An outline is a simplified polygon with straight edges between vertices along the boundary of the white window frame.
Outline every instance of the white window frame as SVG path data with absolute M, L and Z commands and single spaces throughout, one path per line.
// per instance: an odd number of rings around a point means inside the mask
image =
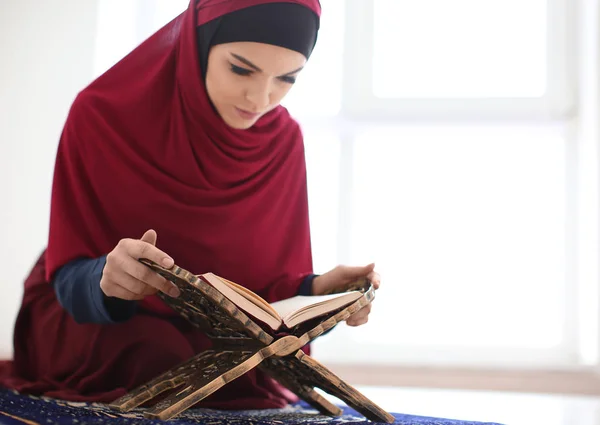
M 568 0 L 547 0 L 548 20 L 548 27 L 556 30 L 547 32 L 548 53 L 547 60 L 548 65 L 547 88 L 546 94 L 539 98 L 437 98 L 419 99 L 397 98 L 377 98 L 373 93 L 373 74 L 372 70 L 374 29 L 374 2 L 362 0 L 346 0 L 346 27 L 345 40 L 345 59 L 344 98 L 342 102 L 343 114 L 352 119 L 383 120 L 391 119 L 400 120 L 429 120 L 434 119 L 455 120 L 490 119 L 513 120 L 552 120 L 568 118 L 575 115 L 575 94 L 573 61 L 575 58 L 572 46 L 574 9 Z M 352 83 L 357 81 L 361 81 L 360 86 Z

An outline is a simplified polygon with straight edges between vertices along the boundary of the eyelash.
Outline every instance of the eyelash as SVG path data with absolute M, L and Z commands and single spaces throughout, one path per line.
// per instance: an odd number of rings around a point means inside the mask
M 231 64 L 231 71 L 235 73 L 236 74 L 243 76 L 248 76 L 252 74 L 254 72 L 252 71 L 247 69 Z
M 238 75 L 243 76 L 248 76 L 253 75 L 254 71 L 241 67 L 231 64 L 230 68 L 232 72 Z M 280 80 L 284 82 L 289 84 L 293 84 L 296 82 L 296 78 L 292 76 L 284 76 L 282 77 L 278 77 Z
M 282 76 L 284 77 L 279 77 L 280 80 L 289 84 L 293 84 L 296 82 L 296 78 L 291 76 Z

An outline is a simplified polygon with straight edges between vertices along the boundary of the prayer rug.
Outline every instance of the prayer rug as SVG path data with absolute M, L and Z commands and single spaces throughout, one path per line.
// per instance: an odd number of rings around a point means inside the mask
M 95 403 L 70 402 L 41 397 L 22 395 L 10 390 L 0 389 L 0 424 L 7 425 L 101 425 L 194 425 L 198 424 L 215 425 L 330 425 L 346 424 L 361 425 L 374 424 L 355 411 L 343 405 L 344 412 L 342 416 L 332 418 L 318 414 L 318 412 L 303 402 L 281 409 L 254 410 L 248 411 L 230 411 L 206 409 L 190 409 L 168 421 L 152 420 L 144 418 L 142 409 L 136 409 L 127 413 L 119 413 L 103 404 Z M 396 413 L 392 413 L 396 419 L 395 424 L 409 425 L 500 425 L 496 424 L 419 416 Z

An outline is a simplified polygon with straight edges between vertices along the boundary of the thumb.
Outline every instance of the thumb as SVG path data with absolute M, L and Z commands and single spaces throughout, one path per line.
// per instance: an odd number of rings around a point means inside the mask
M 352 278 L 366 276 L 373 271 L 375 267 L 375 263 L 371 263 L 365 266 L 347 266 L 344 271 L 346 276 Z
M 141 239 L 141 241 L 146 242 L 152 245 L 156 245 L 157 236 L 156 232 L 152 229 L 148 229 L 144 234 Z

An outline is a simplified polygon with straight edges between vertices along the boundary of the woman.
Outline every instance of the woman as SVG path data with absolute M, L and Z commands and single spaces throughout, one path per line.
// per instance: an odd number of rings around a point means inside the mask
M 364 275 L 380 285 L 372 264 L 365 267 L 338 267 L 318 277 L 312 274 L 304 151 L 300 128 L 279 103 L 292 86 L 315 45 L 321 8 L 317 0 L 275 1 L 261 0 L 192 0 L 186 12 L 164 27 L 80 93 L 71 108 L 58 148 L 53 186 L 48 246 L 26 280 L 23 301 L 15 327 L 15 356 L 10 375 L 5 373 L 0 384 L 25 392 L 72 400 L 109 402 L 210 346 L 206 337 L 178 316 L 156 296 L 157 290 L 178 297 L 175 286 L 136 261 L 146 257 L 169 267 L 174 263 L 198 274 L 209 270 L 246 286 L 271 302 L 300 294 L 320 294 Z M 218 408 L 278 408 L 296 399 L 271 379 L 254 369 L 202 401 L 204 406 Z M 368 306 L 347 320 L 348 325 L 365 324 L 369 311 Z

